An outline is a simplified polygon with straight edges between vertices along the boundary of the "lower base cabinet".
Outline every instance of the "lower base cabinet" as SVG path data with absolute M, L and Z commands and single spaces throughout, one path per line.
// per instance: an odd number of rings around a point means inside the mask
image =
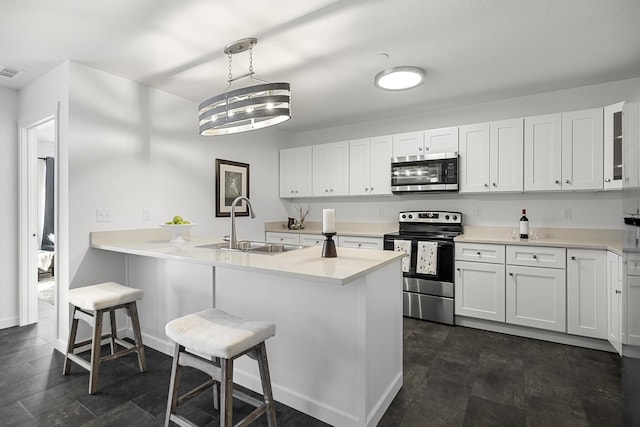
M 508 323 L 561 332 L 566 332 L 566 282 L 564 269 L 517 266 L 507 265 L 506 270 L 507 274 L 506 285 L 506 319 Z
M 456 261 L 455 292 L 455 314 L 496 321 L 505 322 L 505 264 L 500 264 L 460 261 Z
M 605 251 L 597 250 L 567 249 L 567 333 L 599 339 L 607 339 L 607 260 Z
M 611 252 L 607 252 L 607 336 L 608 340 L 620 355 L 622 354 L 622 336 L 621 338 L 623 321 L 622 315 L 623 311 L 622 300 L 622 257 Z

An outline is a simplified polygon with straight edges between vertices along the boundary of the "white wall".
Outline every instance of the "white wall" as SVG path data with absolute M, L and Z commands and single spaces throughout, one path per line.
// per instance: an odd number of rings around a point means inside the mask
M 398 211 L 415 209 L 428 210 L 454 210 L 463 212 L 465 223 L 470 225 L 505 226 L 516 224 L 522 208 L 526 208 L 532 227 L 619 228 L 622 214 L 622 192 L 563 193 L 537 193 L 494 195 L 458 195 L 428 194 L 365 198 L 308 199 L 287 201 L 287 209 L 290 214 L 294 213 L 294 204 L 312 205 L 308 220 L 320 221 L 322 208 L 330 206 L 336 208 L 336 221 L 396 222 Z M 463 106 L 437 111 L 426 111 L 404 114 L 390 112 L 388 117 L 368 122 L 292 134 L 291 146 L 299 146 L 435 128 L 550 113 L 600 107 L 624 100 L 640 101 L 640 78 L 546 93 L 480 104 Z M 572 208 L 572 220 L 562 220 L 562 208 Z
M 156 227 L 178 214 L 195 224 L 192 234 L 218 236 L 228 234 L 229 218 L 215 218 L 215 158 L 250 163 L 250 196 L 257 215 L 256 219 L 239 218 L 237 222 L 239 238 L 264 238 L 264 221 L 287 216 L 278 196 L 278 149 L 289 144 L 289 136 L 275 129 L 218 137 L 203 137 L 198 134 L 197 104 L 157 90 L 72 62 L 70 72 L 69 170 L 70 230 L 70 267 L 72 288 L 94 282 L 108 280 L 123 280 L 119 276 L 121 257 L 89 248 L 89 232 L 96 230 Z M 110 209 L 112 221 L 97 223 L 96 212 L 97 208 Z M 151 210 L 151 220 L 142 220 L 145 207 Z
M 3 154 L 0 158 L 0 179 L 2 183 L 0 191 L 0 223 L 4 225 L 3 237 L 0 241 L 0 266 L 3 273 L 0 283 L 0 329 L 17 324 L 18 310 L 18 290 L 16 284 L 18 280 L 18 259 L 17 255 L 18 237 L 18 137 L 17 129 L 18 91 L 0 88 L 0 143 L 3 149 Z

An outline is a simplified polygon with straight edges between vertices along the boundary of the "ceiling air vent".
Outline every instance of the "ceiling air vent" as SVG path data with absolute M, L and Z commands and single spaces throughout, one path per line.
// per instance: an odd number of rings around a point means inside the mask
M 0 77 L 2 77 L 12 79 L 17 77 L 24 73 L 24 71 L 10 66 L 0 65 Z

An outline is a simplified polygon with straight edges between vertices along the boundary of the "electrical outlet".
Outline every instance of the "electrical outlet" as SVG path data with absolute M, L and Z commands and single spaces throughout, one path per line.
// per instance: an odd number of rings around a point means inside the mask
M 482 215 L 482 208 L 476 208 L 476 215 L 477 217 L 481 217 Z
M 565 220 L 571 220 L 572 218 L 572 209 L 570 208 L 563 208 L 562 211 L 562 219 Z
M 151 220 L 151 209 L 149 208 L 143 208 L 142 219 L 145 221 Z
M 111 222 L 111 210 L 109 209 L 97 209 L 96 212 L 96 218 L 97 222 Z
M 378 216 L 381 218 L 385 217 L 384 216 L 384 210 L 383 208 L 379 208 L 378 211 Z

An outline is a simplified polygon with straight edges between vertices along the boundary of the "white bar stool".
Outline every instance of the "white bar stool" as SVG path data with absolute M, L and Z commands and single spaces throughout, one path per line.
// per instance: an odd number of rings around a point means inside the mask
M 167 336 L 176 342 L 170 384 L 165 426 L 169 426 L 170 420 L 181 426 L 195 426 L 190 421 L 176 413 L 178 405 L 213 386 L 214 394 L 214 406 L 218 410 L 217 387 L 220 386 L 220 426 L 227 427 L 234 426 L 246 426 L 263 414 L 267 415 L 268 426 L 276 427 L 276 419 L 268 366 L 265 341 L 275 335 L 275 324 L 244 319 L 227 313 L 219 309 L 209 309 L 204 311 L 189 315 L 170 321 L 165 328 Z M 263 391 L 263 401 L 259 400 L 233 389 L 233 360 L 245 354 L 258 361 Z M 179 389 L 181 366 L 189 366 L 200 370 L 210 375 L 211 379 L 180 396 Z M 246 418 L 232 425 L 232 404 L 233 396 L 256 407 Z M 212 361 L 199 356 L 193 353 L 211 356 L 220 360 Z
M 101 362 L 114 359 L 137 351 L 140 372 L 146 371 L 146 363 L 137 309 L 136 301 L 142 299 L 143 294 L 141 290 L 124 286 L 114 282 L 109 282 L 73 289 L 68 292 L 69 303 L 74 306 L 73 317 L 63 371 L 63 375 L 68 375 L 72 361 L 76 363 L 90 372 L 89 387 L 89 394 L 93 394 L 97 391 L 99 368 Z M 135 342 L 135 345 L 118 338 L 115 313 L 119 309 L 126 309 L 131 320 Z M 93 327 L 92 339 L 75 343 L 79 319 L 84 320 Z M 75 353 L 75 349 L 91 344 L 91 358 L 89 363 Z M 109 312 L 111 330 L 110 334 L 102 335 L 103 316 L 104 312 Z M 100 357 L 102 339 L 110 338 L 111 354 Z M 116 351 L 118 344 L 125 349 Z

